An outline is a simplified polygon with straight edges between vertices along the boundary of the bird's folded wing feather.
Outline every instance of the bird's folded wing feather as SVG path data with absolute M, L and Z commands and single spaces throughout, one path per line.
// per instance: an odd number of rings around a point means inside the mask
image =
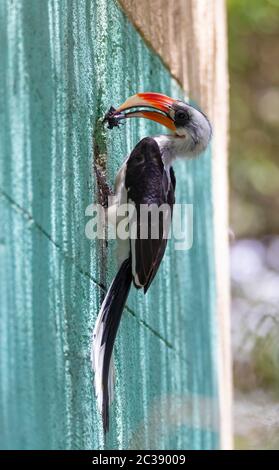
M 155 139 L 147 137 L 139 142 L 132 152 L 127 162 L 125 185 L 127 189 L 127 198 L 129 203 L 133 203 L 136 208 L 136 239 L 130 240 L 131 246 L 132 263 L 134 283 L 137 287 L 144 287 L 144 291 L 146 292 L 158 269 L 166 248 L 167 242 L 167 236 L 172 215 L 172 210 L 175 199 L 174 195 L 175 187 L 175 176 L 172 168 L 166 170 L 163 163 L 160 149 Z M 154 238 L 154 231 L 152 236 L 151 216 L 147 217 L 141 216 L 140 206 L 143 205 L 160 207 L 163 203 L 165 206 L 165 211 L 159 211 L 159 219 L 154 219 L 157 224 L 157 238 Z M 143 239 L 140 235 L 144 233 L 148 236 Z M 147 227 L 142 226 L 147 223 Z

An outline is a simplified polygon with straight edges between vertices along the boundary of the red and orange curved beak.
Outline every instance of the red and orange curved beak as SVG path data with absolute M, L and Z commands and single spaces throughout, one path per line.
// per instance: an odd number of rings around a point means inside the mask
M 134 117 L 140 117 L 155 121 L 174 131 L 176 130 L 175 124 L 170 115 L 170 111 L 173 104 L 176 100 L 173 99 L 165 95 L 158 93 L 147 92 L 145 93 L 139 93 L 130 97 L 120 106 L 113 113 L 112 117 L 117 120 Z

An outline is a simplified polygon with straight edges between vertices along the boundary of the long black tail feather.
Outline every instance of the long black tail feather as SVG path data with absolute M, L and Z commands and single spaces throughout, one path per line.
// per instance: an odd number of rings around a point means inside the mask
M 116 276 L 112 282 L 102 305 L 94 328 L 92 350 L 92 363 L 95 374 L 95 387 L 99 408 L 102 414 L 104 433 L 108 432 L 109 428 L 109 406 L 113 398 L 114 372 L 114 368 L 112 354 L 115 340 L 121 317 L 131 285 L 132 280 L 131 259 L 127 258 L 121 265 Z

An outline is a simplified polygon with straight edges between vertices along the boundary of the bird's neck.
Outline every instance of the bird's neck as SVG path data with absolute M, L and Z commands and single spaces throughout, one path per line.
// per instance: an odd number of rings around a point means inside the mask
M 193 141 L 188 135 L 184 136 L 166 135 L 159 135 L 154 138 L 158 144 L 161 152 L 163 162 L 165 166 L 171 166 L 174 160 L 179 157 L 193 158 L 194 154 L 193 149 Z

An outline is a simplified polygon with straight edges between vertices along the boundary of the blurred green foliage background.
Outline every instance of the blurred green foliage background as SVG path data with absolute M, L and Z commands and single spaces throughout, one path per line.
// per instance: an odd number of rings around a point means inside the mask
M 228 0 L 229 46 L 231 128 L 230 155 L 231 199 L 231 225 L 237 236 L 259 236 L 269 234 L 279 233 L 279 69 L 279 0 Z
M 230 223 L 236 237 L 231 249 L 232 323 L 232 339 L 234 363 L 234 388 L 235 446 L 242 449 L 279 449 L 279 244 L 279 41 L 279 0 L 228 0 L 230 94 Z

